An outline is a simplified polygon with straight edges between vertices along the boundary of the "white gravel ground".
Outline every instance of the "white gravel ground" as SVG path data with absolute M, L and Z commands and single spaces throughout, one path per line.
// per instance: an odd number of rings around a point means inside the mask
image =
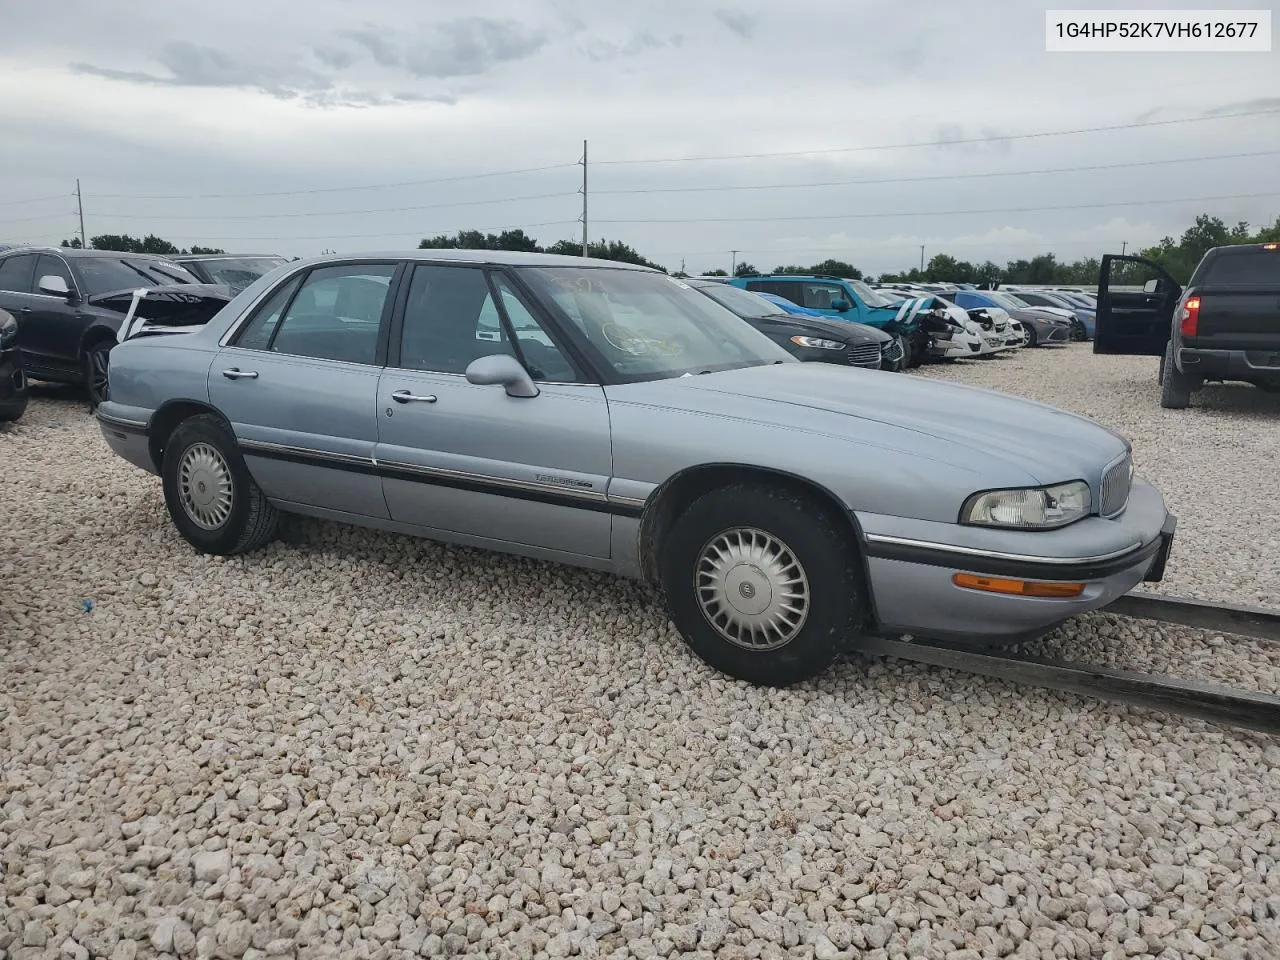
M 1266 737 L 903 663 L 855 658 L 818 682 L 782 692 L 753 689 L 715 674 L 686 653 L 648 588 L 583 572 L 319 523 L 292 524 L 289 542 L 234 561 L 200 557 L 179 540 L 165 516 L 158 482 L 110 456 L 82 406 L 66 399 L 37 399 L 22 422 L 0 434 L 0 958 L 532 956 L 779 958 L 1280 957 L 1280 746 Z M 1187 412 L 1158 409 L 1153 361 L 1100 358 L 1078 346 L 926 371 L 1044 399 L 1118 426 L 1135 441 L 1140 469 L 1163 488 L 1182 522 L 1167 591 L 1277 605 L 1277 400 L 1244 387 L 1211 389 Z M 1150 628 L 1096 614 L 1057 632 L 1045 645 L 1280 690 L 1277 652 L 1196 631 Z M 1227 647 L 1230 664 L 1207 659 Z

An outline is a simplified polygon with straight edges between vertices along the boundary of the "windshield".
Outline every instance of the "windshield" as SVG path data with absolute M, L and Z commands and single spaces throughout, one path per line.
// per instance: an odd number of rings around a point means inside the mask
M 518 269 L 542 301 L 560 312 L 580 342 L 619 380 L 636 382 L 784 362 L 800 362 L 733 313 L 678 279 L 645 271 L 591 267 L 526 267 Z
M 75 267 L 89 296 L 143 286 L 151 286 L 200 282 L 193 274 L 177 264 L 166 261 L 130 257 L 110 258 L 85 257 L 76 259 Z
M 781 307 L 759 295 L 727 284 L 714 283 L 694 288 L 716 301 L 740 317 L 747 318 L 759 318 L 776 316 L 784 312 Z
M 234 293 L 238 293 L 265 274 L 289 262 L 285 257 L 246 257 L 242 258 L 219 258 L 200 262 L 214 282 L 229 285 Z
M 852 287 L 864 304 L 869 307 L 879 307 L 888 306 L 892 301 L 883 296 L 861 280 L 848 280 L 847 283 Z

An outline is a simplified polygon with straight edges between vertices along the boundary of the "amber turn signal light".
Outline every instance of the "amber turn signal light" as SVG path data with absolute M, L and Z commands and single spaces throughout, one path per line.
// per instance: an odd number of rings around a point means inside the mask
M 955 573 L 952 578 L 953 583 L 959 587 L 993 593 L 1018 596 L 1044 598 L 1071 598 L 1080 596 L 1087 586 L 1083 583 L 1049 582 L 987 577 L 968 573 Z

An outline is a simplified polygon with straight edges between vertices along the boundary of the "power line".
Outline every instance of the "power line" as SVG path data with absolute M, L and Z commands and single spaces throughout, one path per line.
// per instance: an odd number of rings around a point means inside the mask
M 98 194 L 93 195 L 99 199 L 168 200 L 256 198 L 261 197 L 305 195 L 449 183 L 500 177 L 577 167 L 579 163 L 561 163 L 541 166 L 438 178 L 422 179 L 385 183 L 279 191 L 240 193 L 213 193 L 178 195 Z
M 200 234 L 176 234 L 172 236 L 181 239 L 194 239 L 197 243 L 212 242 L 248 241 L 337 240 L 389 238 L 414 236 L 418 237 L 455 232 L 460 228 L 445 230 L 437 228 L 420 228 L 410 231 L 384 231 L 376 233 L 339 235 L 331 234 L 300 236 L 296 235 L 278 236 L 207 236 Z M 576 219 L 514 225 L 484 226 L 469 226 L 461 229 L 489 232 L 497 231 L 522 230 L 579 223 Z
M 74 196 L 74 194 L 60 194 L 48 196 L 5 201 L 0 201 L 0 207 L 58 200 L 62 200 L 69 196 Z
M 0 220 L 0 224 L 7 224 L 26 223 L 46 220 L 61 219 L 68 216 L 72 217 L 76 216 L 76 211 L 69 211 L 56 214 L 52 214 L 21 218 L 17 218 L 5 220 Z
M 1267 109 L 1209 116 L 1138 122 L 1032 133 L 987 136 L 873 145 L 748 154 L 695 156 L 623 160 L 594 160 L 597 165 L 636 165 L 772 158 L 848 153 L 999 142 L 1056 137 L 1121 130 L 1146 128 L 1238 118 L 1280 113 L 1280 108 Z
M 725 186 L 616 189 L 612 190 L 595 190 L 596 194 L 620 195 L 637 194 L 719 192 L 889 184 L 996 178 L 1001 177 L 1105 170 L 1279 155 L 1280 150 L 1250 152 L 1196 157 L 1122 162 L 1109 164 L 1086 165 L 1026 170 L 868 179 L 823 181 L 802 183 L 778 183 Z
M 292 219 L 297 218 L 391 213 L 503 203 L 507 203 L 577 196 L 578 192 L 564 192 L 489 199 L 484 200 L 457 201 L 420 205 L 404 205 L 388 208 L 375 208 L 333 211 L 313 211 L 273 214 L 215 215 L 194 214 L 176 215 L 124 214 L 97 212 L 99 216 L 130 220 L 195 220 L 199 221 L 230 220 Z
M 934 210 L 875 213 L 821 214 L 786 216 L 711 218 L 669 218 L 605 219 L 596 222 L 610 224 L 674 224 L 752 222 L 789 222 L 815 220 L 845 220 L 924 216 L 936 217 L 941 216 L 1036 212 L 1185 203 L 1259 198 L 1280 196 L 1280 192 L 1132 201 L 1115 201 L 1102 203 L 958 210 Z

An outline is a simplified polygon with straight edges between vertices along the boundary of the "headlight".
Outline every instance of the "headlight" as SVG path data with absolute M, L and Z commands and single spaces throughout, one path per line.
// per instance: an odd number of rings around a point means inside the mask
M 1091 495 L 1089 485 L 1083 481 L 1073 481 L 1051 487 L 999 490 L 975 494 L 967 499 L 960 513 L 960 522 L 964 524 L 1026 529 L 1050 529 L 1065 526 L 1088 515 L 1091 510 Z
M 12 346 L 16 342 L 18 335 L 18 327 L 16 322 L 12 316 L 6 312 L 0 310 L 0 349 L 6 349 Z
M 802 347 L 831 350 L 840 350 L 845 348 L 845 344 L 841 342 L 826 339 L 802 336 L 794 336 L 789 339 L 792 343 Z

